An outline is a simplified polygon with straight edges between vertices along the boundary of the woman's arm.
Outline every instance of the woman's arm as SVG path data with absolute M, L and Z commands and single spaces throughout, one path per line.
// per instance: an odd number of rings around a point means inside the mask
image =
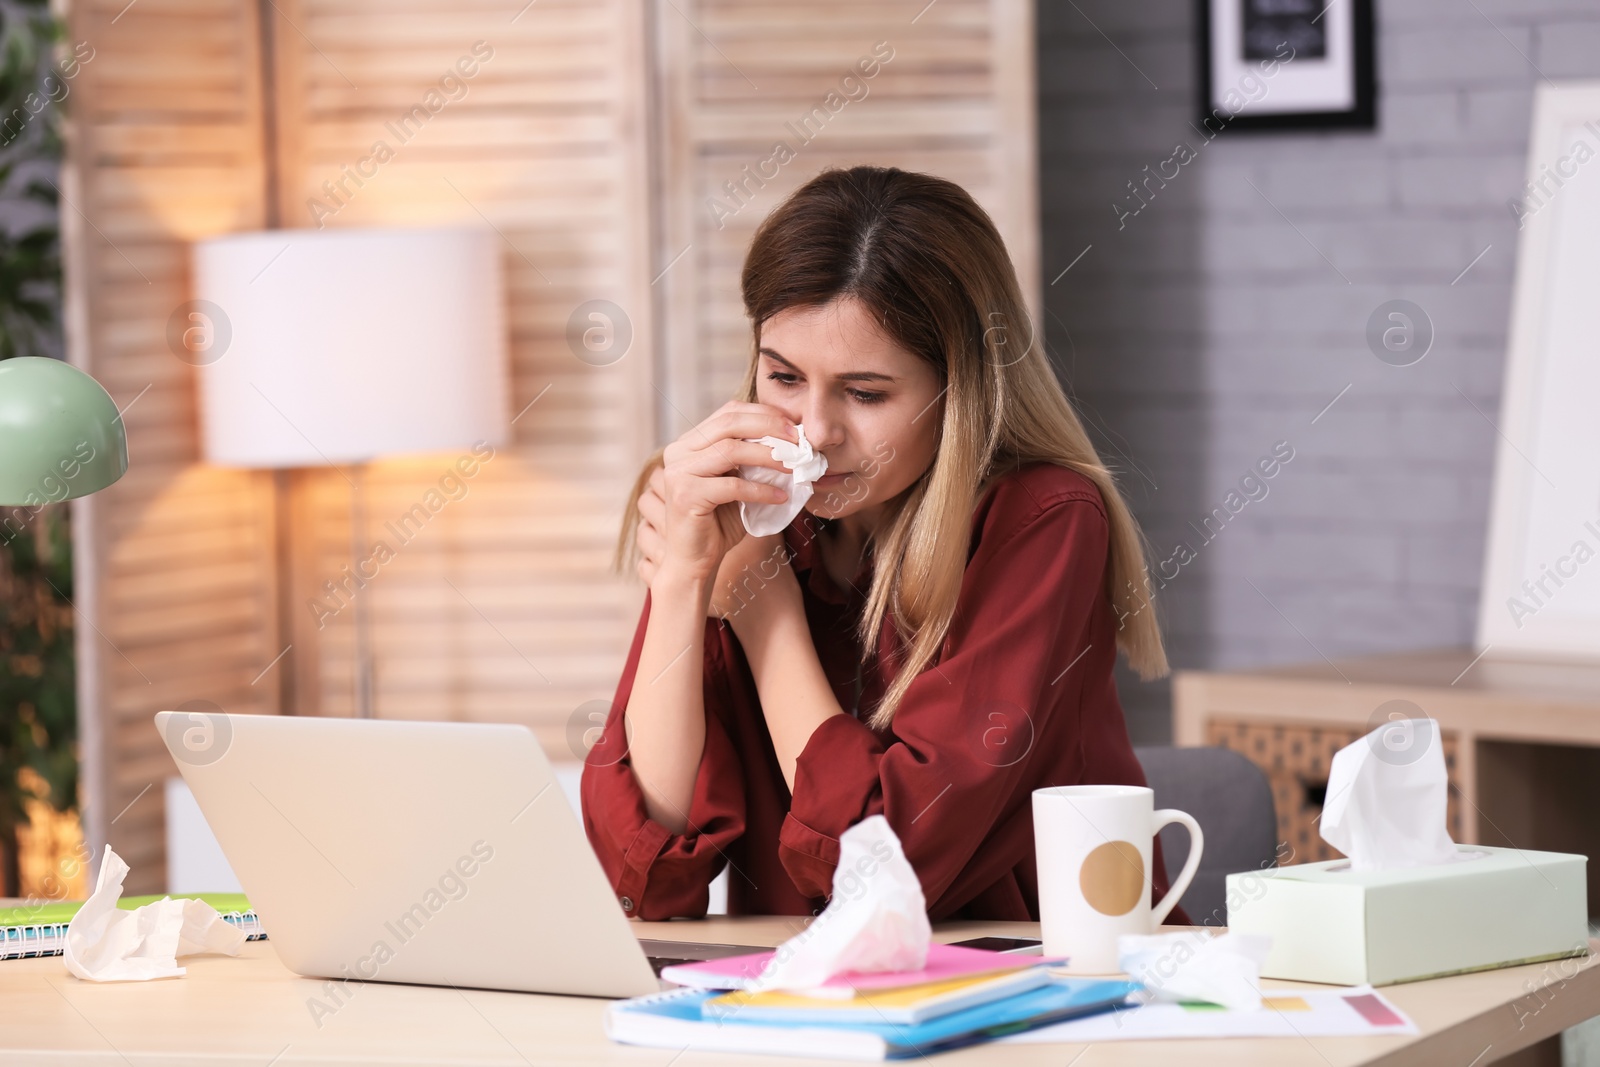
M 797 429 L 773 408 L 732 401 L 662 450 L 663 465 L 649 479 L 653 497 L 639 496 L 640 524 L 635 536 L 644 555 L 640 565 L 651 590 L 652 611 L 637 668 L 644 684 L 633 688 L 623 718 L 633 772 L 646 800 L 649 817 L 679 835 L 690 826 L 688 811 L 705 742 L 705 708 L 702 690 L 705 625 L 711 589 L 723 557 L 746 536 L 740 525 L 740 507 L 749 502 L 778 503 L 788 495 L 778 487 L 737 476 L 737 468 L 748 463 L 786 469 L 757 438 L 763 434 L 793 437 Z
M 625 711 L 625 727 L 630 764 L 642 792 L 649 817 L 676 834 L 688 830 L 688 813 L 705 740 L 706 729 L 702 674 L 707 610 L 712 581 L 665 567 L 657 572 L 650 586 L 652 604 L 633 687 Z
M 726 646 L 730 640 L 711 619 L 699 619 L 700 645 L 704 647 L 704 661 L 693 672 L 701 679 L 700 701 L 704 709 L 702 750 L 691 796 L 681 817 L 687 829 L 676 833 L 649 815 L 647 798 L 628 751 L 626 711 L 636 687 L 650 684 L 640 671 L 646 635 L 656 611 L 652 593 L 648 590 L 604 725 L 586 755 L 581 781 L 582 814 L 586 835 L 627 915 L 650 920 L 705 915 L 709 901 L 709 884 L 728 861 L 728 852 L 745 832 L 745 797 L 743 763 L 732 733 L 731 716 L 737 702 L 730 688 Z
M 729 618 L 752 672 L 765 719 L 787 786 L 793 793 L 797 761 L 816 728 L 831 716 L 844 714 L 822 668 L 805 615 L 803 597 L 794 571 L 786 564 L 780 567 L 778 576 L 761 587 L 748 603 Z

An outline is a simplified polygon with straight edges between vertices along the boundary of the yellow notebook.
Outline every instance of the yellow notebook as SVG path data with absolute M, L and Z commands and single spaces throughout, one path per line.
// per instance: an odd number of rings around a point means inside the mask
M 864 991 L 848 999 L 817 997 L 775 990 L 758 992 L 732 991 L 710 999 L 702 1005 L 702 1017 L 776 1022 L 833 1022 L 868 1021 L 898 1023 L 916 1023 L 1038 988 L 1051 982 L 1047 966 L 1042 965 L 1004 972 L 972 975 L 906 987 Z

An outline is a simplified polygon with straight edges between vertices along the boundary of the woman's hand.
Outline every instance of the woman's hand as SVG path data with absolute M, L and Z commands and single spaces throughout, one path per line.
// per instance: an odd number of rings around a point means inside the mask
M 756 539 L 747 536 L 739 512 L 738 502 L 781 503 L 788 497 L 781 489 L 737 476 L 738 465 L 759 465 L 787 471 L 768 446 L 745 440 L 769 435 L 797 442 L 797 430 L 770 406 L 731 401 L 664 449 L 664 466 L 655 470 L 639 500 L 640 521 L 635 538 L 642 556 L 638 568 L 642 579 L 652 586 L 659 573 L 669 569 L 695 579 L 717 579 L 708 614 L 721 617 L 732 609 L 725 601 L 726 582 L 776 549 L 782 534 Z M 732 549 L 750 540 L 733 562 L 723 566 Z
M 747 534 L 723 556 L 707 607 L 708 618 L 725 618 L 738 614 L 752 592 L 761 588 L 772 579 L 775 566 L 787 564 L 783 534 L 755 537 Z M 638 502 L 641 517 L 636 536 L 641 555 L 637 571 L 648 586 L 664 561 L 666 544 L 662 530 L 665 525 L 664 472 L 659 467 L 653 474 Z

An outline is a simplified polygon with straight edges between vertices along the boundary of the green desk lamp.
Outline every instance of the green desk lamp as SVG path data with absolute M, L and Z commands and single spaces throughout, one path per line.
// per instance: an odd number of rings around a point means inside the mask
M 124 424 L 110 395 L 93 378 L 63 361 L 42 357 L 16 357 L 0 361 L 0 505 L 34 507 L 91 494 L 109 486 L 124 474 L 129 464 Z

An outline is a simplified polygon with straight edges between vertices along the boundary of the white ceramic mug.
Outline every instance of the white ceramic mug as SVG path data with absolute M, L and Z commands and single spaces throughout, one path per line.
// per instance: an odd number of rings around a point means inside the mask
M 1172 910 L 1196 873 L 1203 847 L 1203 834 L 1197 822 L 1187 813 L 1173 809 L 1154 810 L 1151 788 L 1125 785 L 1078 785 L 1035 789 L 1032 795 L 1040 914 L 1044 955 L 1069 957 L 1065 970 L 1073 974 L 1117 974 L 1117 938 L 1123 934 L 1149 934 Z M 1152 907 L 1151 859 L 1153 839 L 1162 827 L 1174 821 L 1188 827 L 1192 842 L 1186 862 L 1164 898 Z

